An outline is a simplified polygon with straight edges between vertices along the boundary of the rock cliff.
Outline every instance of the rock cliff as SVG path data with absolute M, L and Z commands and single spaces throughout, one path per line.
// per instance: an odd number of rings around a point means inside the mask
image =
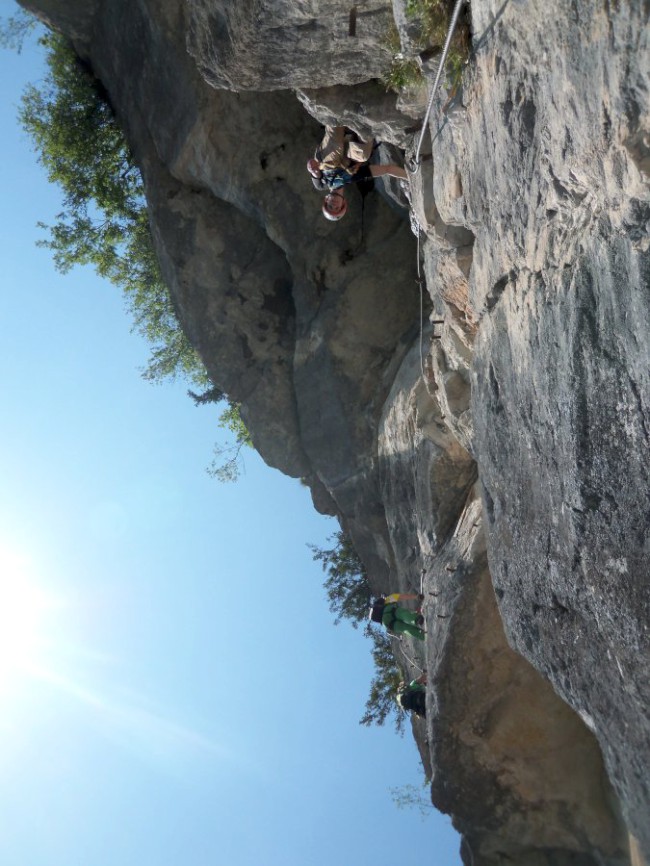
M 650 104 L 649 1 L 473 0 L 461 22 L 471 46 L 460 84 L 442 89 L 434 104 L 422 162 L 411 178 L 409 195 L 420 244 L 409 227 L 409 204 L 396 183 L 365 201 L 353 195 L 345 221 L 326 223 L 304 168 L 326 122 L 344 123 L 384 142 L 377 155 L 383 162 L 411 157 L 437 47 L 422 51 L 426 85 L 389 94 L 378 80 L 391 61 L 386 35 L 395 20 L 405 51 L 416 52 L 403 0 L 111 0 L 30 0 L 24 3 L 67 36 L 101 79 L 143 172 L 156 248 L 180 318 L 216 384 L 238 403 L 259 452 L 269 464 L 308 483 L 318 510 L 339 516 L 379 590 L 425 588 L 427 646 L 397 645 L 405 669 L 415 662 L 428 670 L 427 723 L 414 720 L 414 734 L 432 776 L 432 798 L 464 834 L 462 856 L 467 866 L 619 866 L 650 855 L 650 476 Z M 422 263 L 422 296 L 416 279 L 418 252 Z

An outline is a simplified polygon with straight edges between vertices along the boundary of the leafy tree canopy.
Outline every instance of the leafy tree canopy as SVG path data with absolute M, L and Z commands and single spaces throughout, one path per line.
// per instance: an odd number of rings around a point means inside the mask
M 425 819 L 435 811 L 431 798 L 431 781 L 425 777 L 421 786 L 410 784 L 405 785 L 391 789 L 391 794 L 393 801 L 399 809 L 415 808 L 419 811 L 421 818 Z
M 36 18 L 21 7 L 15 14 L 6 19 L 0 19 L 0 47 L 16 51 L 17 53 L 21 52 L 26 38 L 34 31 L 38 23 Z
M 76 265 L 92 265 L 99 275 L 122 288 L 135 328 L 151 345 L 150 360 L 142 375 L 153 382 L 182 377 L 205 390 L 200 396 L 190 392 L 198 406 L 228 398 L 210 382 L 202 362 L 181 327 L 172 299 L 161 275 L 150 232 L 142 177 L 113 111 L 108 95 L 90 67 L 77 56 L 68 39 L 50 32 L 39 40 L 45 49 L 50 75 L 43 84 L 28 86 L 22 98 L 19 119 L 31 138 L 49 179 L 63 190 L 63 208 L 53 226 L 39 225 L 49 231 L 49 237 L 38 244 L 51 249 L 57 269 L 64 273 Z M 241 447 L 253 445 L 236 404 L 230 403 L 220 417 L 220 425 L 235 434 L 235 444 L 224 449 L 226 459 L 221 467 L 214 462 L 209 472 L 222 480 L 233 480 L 239 475 Z M 15 45 L 34 21 L 19 14 L 4 25 L 4 45 Z
M 233 443 L 226 446 L 215 446 L 214 451 L 215 457 L 207 470 L 208 474 L 220 481 L 225 482 L 235 481 L 239 476 L 242 468 L 241 450 L 246 447 L 253 447 L 253 443 L 248 430 L 241 417 L 239 404 L 232 403 L 221 414 L 219 420 L 219 426 L 229 431 L 234 437 Z
M 335 544 L 331 549 L 319 549 L 311 545 L 314 560 L 320 562 L 327 575 L 324 585 L 330 610 L 335 616 L 334 622 L 338 625 L 342 619 L 349 620 L 354 629 L 367 620 L 368 610 L 372 594 L 365 569 L 354 548 L 350 539 L 342 530 L 333 534 L 329 540 Z
M 152 345 L 152 355 L 143 376 L 155 382 L 182 375 L 199 384 L 206 384 L 208 380 L 202 364 L 181 328 L 167 288 L 162 280 L 151 237 L 141 175 L 119 126 L 105 91 L 88 66 L 79 59 L 68 41 L 58 34 L 48 33 L 40 41 L 45 48 L 50 75 L 40 86 L 29 85 L 23 96 L 19 114 L 21 123 L 29 134 L 50 181 L 57 184 L 63 190 L 63 209 L 54 225 L 49 227 L 49 238 L 39 243 L 52 250 L 56 268 L 65 273 L 76 264 L 91 264 L 101 276 L 122 288 L 137 331 Z
M 388 720 L 392 720 L 398 733 L 403 732 L 406 715 L 395 700 L 396 693 L 403 676 L 396 661 L 390 636 L 370 626 L 367 621 L 369 606 L 373 594 L 368 579 L 367 573 L 347 534 L 339 530 L 328 539 L 334 546 L 328 549 L 320 549 L 310 544 L 314 560 L 320 562 L 327 575 L 324 585 L 330 610 L 335 616 L 335 624 L 339 624 L 343 618 L 348 620 L 355 629 L 364 622 L 364 632 L 372 644 L 371 650 L 375 671 L 371 684 L 369 696 L 360 723 L 367 726 L 374 724 L 381 726 Z
M 396 700 L 397 689 L 403 679 L 403 675 L 396 661 L 392 646 L 392 641 L 388 634 L 370 628 L 367 633 L 373 644 L 371 650 L 375 671 L 370 687 L 370 691 L 360 723 L 366 726 L 375 725 L 382 726 L 388 720 L 392 720 L 396 730 L 399 734 L 403 733 L 406 717 L 406 713 L 399 705 Z

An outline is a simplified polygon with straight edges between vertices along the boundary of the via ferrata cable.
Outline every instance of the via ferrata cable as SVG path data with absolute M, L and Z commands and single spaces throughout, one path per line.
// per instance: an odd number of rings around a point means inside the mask
M 467 0 L 457 0 L 452 15 L 447 33 L 444 47 L 440 59 L 438 69 L 431 92 L 424 118 L 418 143 L 414 157 L 409 162 L 409 170 L 411 174 L 415 174 L 419 169 L 421 163 L 420 154 L 432 107 L 439 83 L 441 79 L 450 46 L 458 21 L 461 10 Z

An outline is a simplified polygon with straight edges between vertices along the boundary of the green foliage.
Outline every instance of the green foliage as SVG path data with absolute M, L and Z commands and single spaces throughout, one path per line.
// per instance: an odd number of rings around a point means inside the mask
M 393 22 L 385 36 L 384 43 L 392 55 L 391 65 L 382 76 L 382 80 L 387 89 L 397 91 L 405 87 L 419 82 L 422 78 L 422 71 L 419 62 L 413 58 L 406 58 L 403 53 L 398 29 Z
M 407 784 L 400 787 L 390 789 L 392 800 L 399 809 L 415 808 L 420 812 L 420 816 L 424 819 L 429 816 L 435 811 L 431 799 L 430 784 L 430 780 L 425 779 L 421 787 L 413 784 Z
M 92 265 L 101 276 L 122 288 L 135 328 L 152 345 L 152 355 L 143 377 L 154 382 L 182 376 L 204 386 L 208 380 L 203 365 L 183 332 L 167 288 L 162 280 L 151 237 L 141 175 L 118 124 L 106 93 L 90 68 L 79 59 L 68 41 L 59 35 L 50 33 L 41 39 L 50 73 L 46 82 L 39 87 L 29 86 L 24 93 L 19 114 L 22 125 L 29 134 L 50 181 L 57 184 L 63 191 L 63 209 L 54 225 L 49 227 L 49 238 L 39 243 L 52 251 L 56 267 L 64 273 L 75 265 Z
M 459 85 L 461 81 L 463 72 L 467 63 L 467 54 L 462 50 L 452 46 L 447 57 L 447 77 L 452 89 L 452 94 Z
M 152 354 L 142 377 L 153 382 L 182 377 L 204 389 L 202 395 L 189 391 L 198 406 L 227 399 L 221 390 L 211 385 L 201 360 L 184 333 L 169 292 L 163 280 L 151 237 L 142 177 L 130 151 L 106 93 L 88 65 L 77 56 L 68 40 L 51 32 L 39 40 L 45 49 L 50 76 L 41 87 L 29 86 L 23 96 L 19 115 L 22 125 L 29 134 L 50 181 L 63 190 L 63 209 L 53 226 L 39 225 L 49 231 L 49 239 L 38 242 L 52 251 L 56 268 L 64 274 L 76 265 L 88 265 L 123 290 L 135 330 L 149 342 Z M 225 460 L 212 462 L 209 473 L 222 480 L 234 480 L 240 473 L 240 449 L 253 444 L 236 404 L 230 403 L 219 417 L 219 425 L 234 434 L 234 444 L 214 451 Z
M 32 14 L 21 8 L 18 12 L 6 19 L 0 20 L 0 47 L 21 53 L 24 43 L 27 38 L 37 27 L 38 21 Z
M 365 712 L 359 723 L 366 726 L 375 725 L 382 726 L 387 720 L 392 719 L 397 732 L 401 735 L 404 729 L 406 714 L 396 701 L 397 689 L 403 679 L 403 675 L 396 662 L 392 647 L 392 640 L 386 633 L 368 628 L 367 633 L 373 644 L 371 651 L 375 668 L 375 672 L 371 683 L 369 696 L 366 703 Z
M 223 482 L 235 481 L 240 476 L 243 462 L 240 454 L 242 447 L 253 447 L 253 443 L 249 432 L 241 417 L 239 404 L 228 402 L 227 407 L 221 413 L 219 417 L 219 426 L 229 431 L 234 437 L 234 441 L 227 445 L 214 447 L 214 459 L 206 470 L 208 474 Z M 219 403 L 227 399 L 226 395 L 217 386 L 211 386 L 200 394 L 188 389 L 188 394 L 197 406 Z
M 387 89 L 397 91 L 422 81 L 422 70 L 420 65 L 416 59 L 406 57 L 400 53 L 393 56 L 390 67 L 382 76 L 382 80 Z
M 450 17 L 447 3 L 443 0 L 406 0 L 405 7 L 406 16 L 418 23 L 420 32 L 416 47 L 419 52 L 428 56 L 442 51 L 446 39 Z M 391 65 L 384 75 L 383 80 L 387 88 L 397 91 L 421 81 L 423 76 L 421 65 L 417 58 L 406 57 L 403 53 L 398 30 L 393 24 L 388 33 L 385 42 L 392 55 Z M 446 63 L 449 80 L 453 87 L 458 84 L 469 53 L 469 42 L 466 28 L 458 27 L 452 38 Z
M 445 0 L 407 0 L 405 9 L 407 16 L 419 20 L 421 29 L 420 40 L 422 50 L 430 51 L 435 50 L 442 51 L 446 40 L 450 19 L 449 8 Z M 448 80 L 453 87 L 458 84 L 469 54 L 469 34 L 466 27 L 458 25 L 452 38 L 446 62 Z
M 326 550 L 310 545 L 314 560 L 320 562 L 327 575 L 324 585 L 330 610 L 335 616 L 334 622 L 337 626 L 343 619 L 349 620 L 354 628 L 358 628 L 359 622 L 366 622 L 372 594 L 364 567 L 352 545 L 350 538 L 342 531 L 338 531 L 328 539 L 335 546 Z
M 422 47 L 430 47 L 442 49 L 445 41 L 449 22 L 449 17 L 446 3 L 442 0 L 406 0 L 405 11 L 408 17 L 419 20 L 421 29 L 420 38 Z
M 225 446 L 215 446 L 214 451 L 215 456 L 207 471 L 209 475 L 222 482 L 231 482 L 238 479 L 242 470 L 242 459 L 241 454 L 242 448 L 254 446 L 249 432 L 241 417 L 239 404 L 230 403 L 219 417 L 219 426 L 227 430 L 234 435 L 234 442 Z
M 314 560 L 320 562 L 327 575 L 324 585 L 330 610 L 335 616 L 335 624 L 339 624 L 342 619 L 348 620 L 355 629 L 363 622 L 365 635 L 372 643 L 371 649 L 375 670 L 361 723 L 367 726 L 374 724 L 381 726 L 391 718 L 398 733 L 402 734 L 406 715 L 395 700 L 397 688 L 403 678 L 394 656 L 391 638 L 385 633 L 370 627 L 367 621 L 369 606 L 373 595 L 364 566 L 356 552 L 349 537 L 342 531 L 337 531 L 328 540 L 334 543 L 332 548 L 324 550 L 310 545 Z
M 189 389 L 187 393 L 193 400 L 196 406 L 198 406 L 221 402 L 222 400 L 226 399 L 225 393 L 215 386 L 211 386 L 199 394 Z

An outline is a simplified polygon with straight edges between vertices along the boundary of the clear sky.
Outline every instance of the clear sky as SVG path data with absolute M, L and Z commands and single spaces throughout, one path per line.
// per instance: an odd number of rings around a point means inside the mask
M 15 116 L 23 85 L 44 75 L 37 47 L 30 45 L 20 55 L 0 50 L 3 173 L 1 242 L 2 280 L 0 503 L 0 853 L 1 866 L 261 866 L 330 866 L 334 864 L 389 866 L 411 858 L 441 866 L 459 866 L 458 843 L 446 817 L 396 809 L 389 789 L 422 781 L 417 752 L 409 734 L 401 739 L 391 730 L 358 726 L 373 669 L 366 641 L 346 625 L 334 627 L 324 599 L 320 566 L 312 561 L 307 542 L 323 546 L 337 524 L 316 514 L 301 484 L 265 466 L 255 454 L 246 455 L 245 474 L 235 485 L 221 485 L 204 472 L 219 436 L 215 408 L 194 407 L 183 385 L 152 386 L 139 378 L 148 349 L 131 331 L 119 292 L 83 269 L 62 277 L 55 272 L 48 251 L 36 248 L 37 221 L 51 221 L 60 204 L 58 191 L 48 186 Z M 0 0 L 2 18 L 15 13 L 14 2 Z

